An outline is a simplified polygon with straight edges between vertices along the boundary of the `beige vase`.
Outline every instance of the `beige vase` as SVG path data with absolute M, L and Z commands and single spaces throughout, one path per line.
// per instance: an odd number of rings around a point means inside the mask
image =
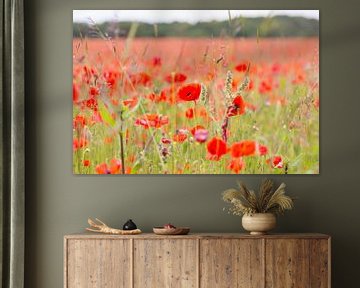
M 274 214 L 270 213 L 254 213 L 256 214 L 248 215 L 243 215 L 242 220 L 242 225 L 245 230 L 249 231 L 251 235 L 262 235 L 275 228 L 276 224 L 276 218 Z

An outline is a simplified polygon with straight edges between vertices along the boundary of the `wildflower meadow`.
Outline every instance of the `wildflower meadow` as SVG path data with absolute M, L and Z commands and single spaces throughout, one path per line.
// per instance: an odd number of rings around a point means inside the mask
M 252 37 L 234 37 L 229 33 L 216 36 L 204 35 L 197 37 L 160 37 L 155 24 L 152 37 L 137 36 L 142 24 L 133 22 L 125 35 L 111 37 L 94 24 L 92 28 L 96 37 L 73 37 L 73 117 L 72 121 L 73 137 L 73 173 L 78 174 L 300 174 L 318 174 L 319 169 L 319 37 L 262 37 L 260 32 Z M 230 19 L 224 26 L 224 32 L 228 29 Z

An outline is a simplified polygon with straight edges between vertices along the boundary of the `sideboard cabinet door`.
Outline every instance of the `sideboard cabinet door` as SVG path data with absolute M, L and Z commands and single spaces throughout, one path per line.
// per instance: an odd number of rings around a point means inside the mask
M 67 239 L 67 246 L 66 254 L 67 262 L 67 274 L 65 287 L 70 288 L 127 288 L 131 287 L 131 251 L 130 240 L 107 240 L 103 239 L 99 240 L 89 239 Z
M 300 288 L 308 287 L 309 279 L 309 240 L 303 239 L 266 239 L 266 287 L 283 288 L 287 287 Z
M 266 287 L 283 288 L 291 287 L 296 288 L 302 288 L 306 287 L 313 288 L 323 288 L 330 287 L 329 270 L 329 240 L 325 239 L 266 239 L 266 253 L 265 257 L 266 275 Z
M 264 283 L 263 243 L 261 239 L 202 239 L 200 242 L 200 287 L 225 288 L 234 288 L 238 287 L 251 288 L 256 288 L 263 287 Z
M 310 243 L 310 288 L 326 288 L 330 287 L 331 279 L 330 275 L 331 267 L 330 259 L 331 257 L 330 240 L 326 239 L 312 239 Z
M 170 239 L 134 239 L 134 288 L 181 288 L 185 287 L 188 288 L 197 287 L 197 277 L 198 273 L 197 268 L 197 245 L 198 241 L 195 239 Z

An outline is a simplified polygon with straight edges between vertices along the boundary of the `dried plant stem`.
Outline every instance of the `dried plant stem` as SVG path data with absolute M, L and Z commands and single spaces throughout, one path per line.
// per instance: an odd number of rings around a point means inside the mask
M 294 205 L 293 198 L 285 195 L 285 189 L 286 185 L 283 183 L 275 190 L 273 190 L 273 181 L 266 179 L 261 184 L 258 195 L 253 191 L 248 189 L 244 183 L 238 181 L 238 189 L 229 189 L 223 192 L 222 197 L 224 201 L 229 203 L 232 205 L 229 209 L 230 212 L 235 215 L 249 215 L 257 213 L 266 213 L 283 214 L 287 210 L 291 210 Z
M 140 234 L 143 232 L 139 229 L 129 230 L 125 230 L 117 229 L 110 227 L 100 220 L 96 218 L 94 222 L 91 218 L 88 218 L 88 222 L 91 228 L 86 228 L 87 231 L 102 233 L 106 234 L 125 235 L 131 235 Z
M 226 143 L 228 138 L 227 136 L 228 130 L 229 118 L 226 114 L 223 121 L 223 122 L 221 126 L 222 132 L 222 138 Z
M 125 168 L 125 156 L 124 145 L 124 141 L 123 132 L 124 134 L 123 123 L 124 119 L 123 118 L 122 112 L 121 111 L 120 118 L 121 123 L 120 126 L 120 150 L 121 162 L 121 166 L 122 174 L 125 174 L 126 169 Z
M 120 148 L 121 162 L 122 166 L 121 168 L 122 170 L 122 174 L 125 174 L 125 164 L 124 149 L 124 145 L 123 132 L 121 128 L 120 135 Z
M 227 134 L 228 136 L 228 128 L 230 119 L 229 114 L 232 110 L 236 109 L 236 107 L 235 105 L 231 105 L 229 106 L 228 106 L 225 114 L 224 119 L 221 126 L 222 132 L 222 138 L 226 143 L 228 139 Z

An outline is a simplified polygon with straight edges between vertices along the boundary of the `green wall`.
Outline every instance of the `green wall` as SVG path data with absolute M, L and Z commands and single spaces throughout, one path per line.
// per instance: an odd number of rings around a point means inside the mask
M 128 218 L 132 218 L 146 232 L 153 226 L 168 222 L 178 225 L 190 225 L 195 232 L 241 232 L 240 219 L 222 211 L 223 205 L 219 192 L 233 185 L 238 177 L 251 185 L 257 185 L 262 176 L 122 176 L 72 176 L 72 103 L 70 99 L 72 75 L 72 9 L 121 9 L 142 8 L 165 9 L 181 8 L 204 9 L 320 9 L 321 82 L 321 150 L 320 175 L 308 176 L 279 176 L 274 178 L 277 182 L 284 181 L 288 186 L 288 192 L 299 197 L 295 210 L 279 220 L 278 232 L 323 232 L 333 236 L 333 287 L 358 287 L 360 248 L 359 210 L 360 196 L 359 182 L 360 146 L 360 100 L 359 77 L 360 25 L 357 9 L 352 5 L 355 1 L 340 2 L 335 0 L 269 1 L 202 1 L 157 1 L 138 0 L 134 1 L 114 0 L 95 1 L 83 0 L 35 0 L 25 1 L 26 63 L 26 283 L 26 287 L 41 288 L 63 288 L 63 235 L 82 231 L 86 224 L 87 216 L 98 217 L 115 226 L 120 226 Z

